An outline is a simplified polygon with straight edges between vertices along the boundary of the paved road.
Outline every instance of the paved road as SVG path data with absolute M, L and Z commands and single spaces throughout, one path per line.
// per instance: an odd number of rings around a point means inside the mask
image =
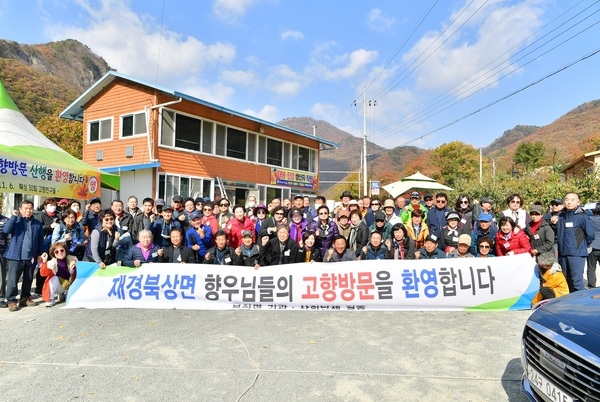
M 483 401 L 527 401 L 519 391 L 520 367 L 520 334 L 529 312 L 363 312 L 235 311 L 229 312 L 170 310 L 66 310 L 58 305 L 52 309 L 41 306 L 25 308 L 17 312 L 0 311 L 0 356 L 1 400 L 12 401 L 188 401 Z

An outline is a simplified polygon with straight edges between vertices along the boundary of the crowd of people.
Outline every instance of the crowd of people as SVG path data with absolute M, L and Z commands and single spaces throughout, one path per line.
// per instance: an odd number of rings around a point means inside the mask
M 355 199 L 350 192 L 344 190 L 338 203 L 319 195 L 313 200 L 299 193 L 290 199 L 273 198 L 268 205 L 257 204 L 255 196 L 249 196 L 244 205 L 233 205 L 225 198 L 214 201 L 204 198 L 174 196 L 170 204 L 161 199 L 143 198 L 141 205 L 134 195 L 125 201 L 113 200 L 110 206 L 103 206 L 100 198 L 92 198 L 83 209 L 77 200 L 47 198 L 36 212 L 32 201 L 24 200 L 10 217 L 0 216 L 0 247 L 2 271 L 0 306 L 13 311 L 38 304 L 34 298 L 41 296 L 49 308 L 62 299 L 76 276 L 76 261 L 96 262 L 101 269 L 113 264 L 136 268 L 145 263 L 186 263 L 248 266 L 253 268 L 292 263 L 392 259 L 488 258 L 527 253 L 538 260 L 541 284 L 539 299 L 557 297 L 569 292 L 584 290 L 584 269 L 587 262 L 588 287 L 596 287 L 595 269 L 600 256 L 600 203 L 589 216 L 581 207 L 578 194 L 572 192 L 553 200 L 547 208 L 539 202 L 532 202 L 526 210 L 523 199 L 517 194 L 508 195 L 504 211 L 486 196 L 476 201 L 461 193 L 451 208 L 446 192 L 423 194 L 413 190 L 407 199 L 403 196 L 381 200 L 367 196 Z M 22 275 L 22 284 L 19 298 L 18 283 Z M 31 292 L 35 274 L 35 288 Z

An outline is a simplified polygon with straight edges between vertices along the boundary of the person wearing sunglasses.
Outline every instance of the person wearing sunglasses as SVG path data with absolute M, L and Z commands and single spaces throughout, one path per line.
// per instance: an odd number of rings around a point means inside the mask
M 210 226 L 211 234 L 216 233 L 219 229 L 219 225 L 216 217 L 214 214 L 213 202 L 212 204 L 209 200 L 206 200 L 203 205 L 202 210 L 203 213 L 201 219 L 201 226 Z M 211 238 L 211 243 L 214 247 L 215 244 L 213 235 Z
M 473 229 L 473 206 L 470 197 L 466 194 L 460 194 L 457 199 L 455 206 L 455 211 L 459 214 L 460 218 L 459 225 L 460 229 L 462 229 L 464 233 L 470 233 Z
M 264 204 L 260 204 L 255 207 L 253 211 L 255 226 L 255 233 L 260 233 L 260 231 L 264 223 L 267 218 L 268 211 L 266 205 Z
M 311 222 L 307 225 L 306 230 L 314 231 L 317 236 L 317 242 L 316 246 L 321 250 L 321 255 L 325 256 L 329 248 L 332 246 L 334 238 L 339 235 L 338 227 L 334 220 L 330 217 L 330 213 L 329 209 L 326 205 L 322 205 L 317 211 L 317 220 Z
M 442 235 L 442 228 L 447 225 L 446 215 L 453 211 L 447 206 L 448 200 L 447 194 L 443 192 L 440 192 L 435 195 L 435 207 L 430 210 L 428 214 L 427 223 L 430 233 L 434 235 L 438 240 Z
M 469 252 L 474 255 L 478 255 L 478 242 L 480 238 L 485 238 L 489 239 L 491 247 L 490 254 L 495 254 L 495 245 L 494 241 L 498 228 L 492 220 L 492 216 L 486 213 L 481 213 L 477 222 L 476 226 L 471 233 L 472 243 Z
M 373 198 L 370 203 L 370 207 L 363 216 L 364 216 L 365 224 L 366 224 L 368 228 L 374 224 L 374 217 L 375 213 L 381 209 L 381 203 L 377 198 Z
M 515 193 L 510 195 L 506 200 L 508 208 L 500 213 L 499 218 L 505 217 L 510 217 L 516 224 L 520 229 L 525 229 L 531 220 L 526 210 L 522 208 L 523 206 L 523 200 L 520 195 Z
M 56 242 L 51 247 L 48 253 L 43 253 L 40 257 L 40 264 L 39 268 L 42 274 L 45 278 L 42 291 L 42 298 L 46 302 L 45 307 L 54 307 L 57 294 L 60 302 L 66 300 L 66 293 L 69 287 L 75 278 L 76 274 L 76 268 L 77 258 L 69 254 L 67 244 L 63 242 Z M 49 255 L 53 258 L 49 260 Z
M 276 233 L 277 227 L 285 223 L 286 223 L 285 214 L 285 208 L 281 205 L 280 205 L 273 208 L 271 212 L 272 217 L 265 218 L 258 233 L 258 236 L 261 237 L 267 236 L 271 239 L 275 237 Z M 259 242 L 256 243 L 260 244 Z
M 100 222 L 97 227 L 92 230 L 86 250 L 85 255 L 86 260 L 97 263 L 103 270 L 106 266 L 116 262 L 116 251 L 119 241 L 119 237 L 118 229 L 115 224 L 115 215 L 112 210 L 109 209 L 100 211 L 99 216 Z
M 481 236 L 477 241 L 476 248 L 477 252 L 476 257 L 482 258 L 486 258 L 495 257 L 494 253 L 494 244 L 492 238 L 485 236 Z
M 219 211 L 216 217 L 219 225 L 219 229 L 224 230 L 226 228 L 228 221 L 232 218 L 233 214 L 229 212 L 230 204 L 229 200 L 223 197 L 219 202 L 218 207 L 219 205 Z

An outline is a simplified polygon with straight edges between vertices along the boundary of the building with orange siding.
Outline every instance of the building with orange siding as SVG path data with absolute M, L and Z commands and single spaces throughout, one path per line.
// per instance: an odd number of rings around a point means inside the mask
M 144 197 L 163 198 L 169 203 L 174 195 L 219 199 L 224 191 L 232 203 L 243 203 L 250 194 L 255 195 L 260 203 L 268 203 L 274 196 L 287 197 L 297 193 L 313 196 L 318 192 L 319 153 L 323 149 L 336 148 L 337 144 L 311 135 L 219 106 L 196 98 L 133 78 L 111 70 L 63 111 L 59 117 L 83 122 L 83 160 L 99 169 L 121 175 L 121 194 L 104 190 L 102 198 L 106 203 L 115 198 L 126 199 L 133 194 L 141 201 Z

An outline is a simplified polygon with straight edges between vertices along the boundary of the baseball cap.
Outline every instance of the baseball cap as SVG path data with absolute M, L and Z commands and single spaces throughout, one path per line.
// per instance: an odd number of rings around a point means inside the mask
M 248 230 L 243 230 L 242 233 L 242 237 L 248 236 L 252 236 L 252 231 Z
M 490 198 L 488 197 L 483 197 L 480 199 L 480 203 L 487 203 L 492 204 L 492 202 Z
M 425 241 L 430 241 L 436 243 L 438 242 L 438 237 L 433 234 L 429 234 L 425 239 Z
M 175 195 L 173 198 L 173 202 L 175 202 L 182 203 L 183 201 L 183 197 L 180 195 Z
M 189 215 L 189 219 L 192 220 L 197 219 L 201 219 L 202 217 L 202 216 L 198 211 L 194 211 Z
M 421 197 L 419 192 L 415 191 L 413 191 L 412 193 L 411 191 L 410 198 L 418 198 L 420 199 Z
M 101 203 L 101 199 L 98 197 L 92 197 L 94 198 L 90 199 L 89 203 L 90 205 L 96 203 Z
M 480 221 L 487 222 L 491 222 L 492 220 L 492 216 L 489 214 L 485 213 L 481 213 L 479 216 L 478 220 Z
M 423 198 L 425 199 L 423 200 L 432 199 L 433 199 L 433 195 L 430 193 L 426 193 Z
M 155 206 L 159 206 L 163 207 L 165 205 L 165 201 L 162 199 L 160 198 L 155 201 Z
M 298 193 L 299 194 L 295 194 L 293 198 L 293 199 L 302 198 L 303 200 L 304 196 L 303 195 Z
M 460 220 L 460 216 L 455 212 L 451 212 L 446 216 L 446 220 L 457 219 L 455 220 Z
M 462 244 L 471 245 L 471 236 L 467 234 L 462 234 L 460 236 L 459 235 L 458 244 Z
M 385 213 L 381 211 L 377 211 L 374 215 L 374 220 L 385 220 Z

